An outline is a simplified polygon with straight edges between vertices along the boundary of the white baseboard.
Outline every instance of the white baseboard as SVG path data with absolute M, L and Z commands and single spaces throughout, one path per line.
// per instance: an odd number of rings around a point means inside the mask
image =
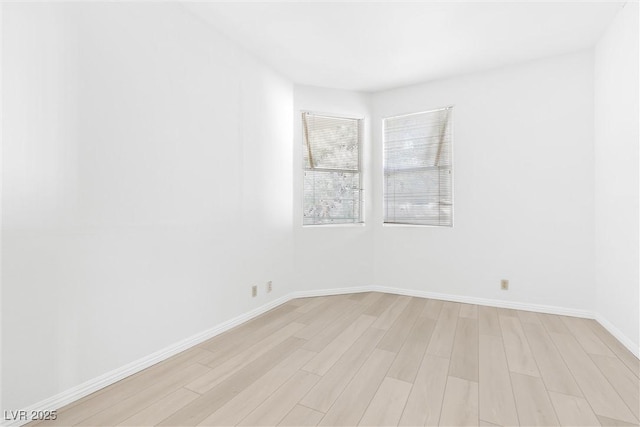
M 599 314 L 595 314 L 594 319 L 599 323 L 612 335 L 623 345 L 632 353 L 638 358 L 640 358 L 640 349 L 639 343 L 634 342 L 610 322 L 601 315 Z
M 628 338 L 622 332 L 601 316 L 592 312 L 555 306 L 544 305 L 438 293 L 381 286 L 369 285 L 365 286 L 294 292 L 270 302 L 246 313 L 235 317 L 214 327 L 192 336 L 126 365 L 34 404 L 24 409 L 28 414 L 32 411 L 49 411 L 58 409 L 92 393 L 151 366 L 245 322 L 292 299 L 299 298 L 367 292 L 371 291 L 481 305 L 587 318 L 595 319 L 638 358 L 639 356 L 638 345 Z M 2 425 L 21 426 L 29 421 L 4 421 Z
M 616 327 L 600 315 L 590 311 L 549 305 L 535 304 L 501 300 L 432 292 L 372 285 L 347 288 L 338 288 L 323 290 L 302 291 L 291 294 L 291 298 L 322 296 L 375 291 L 409 296 L 480 305 L 536 312 L 543 313 L 594 319 L 598 322 L 630 351 L 637 357 L 640 358 L 638 344 L 634 342 L 626 336 Z
M 224 322 L 214 327 L 182 340 L 167 347 L 93 379 L 34 404 L 24 409 L 28 415 L 34 411 L 47 411 L 56 410 L 127 377 L 143 370 L 226 331 L 266 312 L 290 300 L 292 296 L 288 295 L 272 301 L 255 309 Z M 18 426 L 26 424 L 29 420 L 18 420 L 14 421 L 4 420 L 2 426 Z
M 410 296 L 471 304 L 530 311 L 552 314 L 564 315 L 585 318 L 593 318 L 593 313 L 588 311 L 555 306 L 525 303 L 510 301 L 449 294 L 438 293 L 426 291 L 422 291 L 379 286 L 373 286 L 372 290 L 389 293 Z
M 297 291 L 289 294 L 290 299 L 301 298 L 324 296 L 338 295 L 354 293 L 359 293 L 366 292 L 377 291 L 374 286 L 361 286 L 357 287 L 338 288 L 319 290 Z
M 515 302 L 500 300 L 437 293 L 422 291 L 400 289 L 378 286 L 373 286 L 371 290 L 390 293 L 450 301 L 488 306 L 515 309 L 543 313 L 569 316 L 592 319 L 596 320 L 626 348 L 639 359 L 640 357 L 640 345 L 628 337 L 610 322 L 599 314 L 589 311 L 555 306 Z

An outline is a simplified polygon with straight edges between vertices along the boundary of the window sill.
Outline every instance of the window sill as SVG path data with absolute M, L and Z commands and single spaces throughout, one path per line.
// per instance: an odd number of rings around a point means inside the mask
M 384 227 L 397 228 L 395 227 L 402 228 L 408 227 L 411 228 L 415 227 L 422 228 L 435 228 L 452 229 L 454 225 L 437 225 L 415 224 L 411 224 L 391 223 L 383 223 L 382 226 Z
M 302 225 L 302 228 L 338 228 L 361 227 L 365 227 L 366 223 L 348 223 L 346 224 L 320 224 L 306 225 Z

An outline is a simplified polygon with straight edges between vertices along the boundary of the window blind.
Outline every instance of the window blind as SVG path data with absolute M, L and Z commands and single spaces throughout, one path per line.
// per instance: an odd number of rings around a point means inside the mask
M 361 183 L 360 160 L 360 127 L 359 120 L 321 115 L 304 112 L 302 116 L 303 128 L 303 166 L 304 170 L 303 197 L 303 225 L 311 225 L 351 223 L 361 222 Z
M 451 118 L 452 106 L 441 109 L 387 118 L 383 120 L 384 132 L 384 223 L 443 226 L 452 226 L 453 220 L 451 134 Z

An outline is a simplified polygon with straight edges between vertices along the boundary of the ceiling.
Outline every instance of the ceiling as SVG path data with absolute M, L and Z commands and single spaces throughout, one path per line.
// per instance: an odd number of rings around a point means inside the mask
M 214 2 L 189 3 L 186 7 L 220 32 L 296 83 L 310 85 L 362 91 L 378 91 L 589 48 L 595 44 L 624 2 L 393 2 Z

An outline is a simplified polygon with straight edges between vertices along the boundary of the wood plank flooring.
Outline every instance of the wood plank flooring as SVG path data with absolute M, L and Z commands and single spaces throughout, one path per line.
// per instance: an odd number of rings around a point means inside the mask
M 528 425 L 581 425 L 639 425 L 640 382 L 638 377 L 640 361 L 597 323 L 591 320 L 372 292 L 292 300 L 240 326 L 60 409 L 56 421 L 42 422 L 36 425 L 137 426 L 155 425 L 172 426 L 316 426 Z

